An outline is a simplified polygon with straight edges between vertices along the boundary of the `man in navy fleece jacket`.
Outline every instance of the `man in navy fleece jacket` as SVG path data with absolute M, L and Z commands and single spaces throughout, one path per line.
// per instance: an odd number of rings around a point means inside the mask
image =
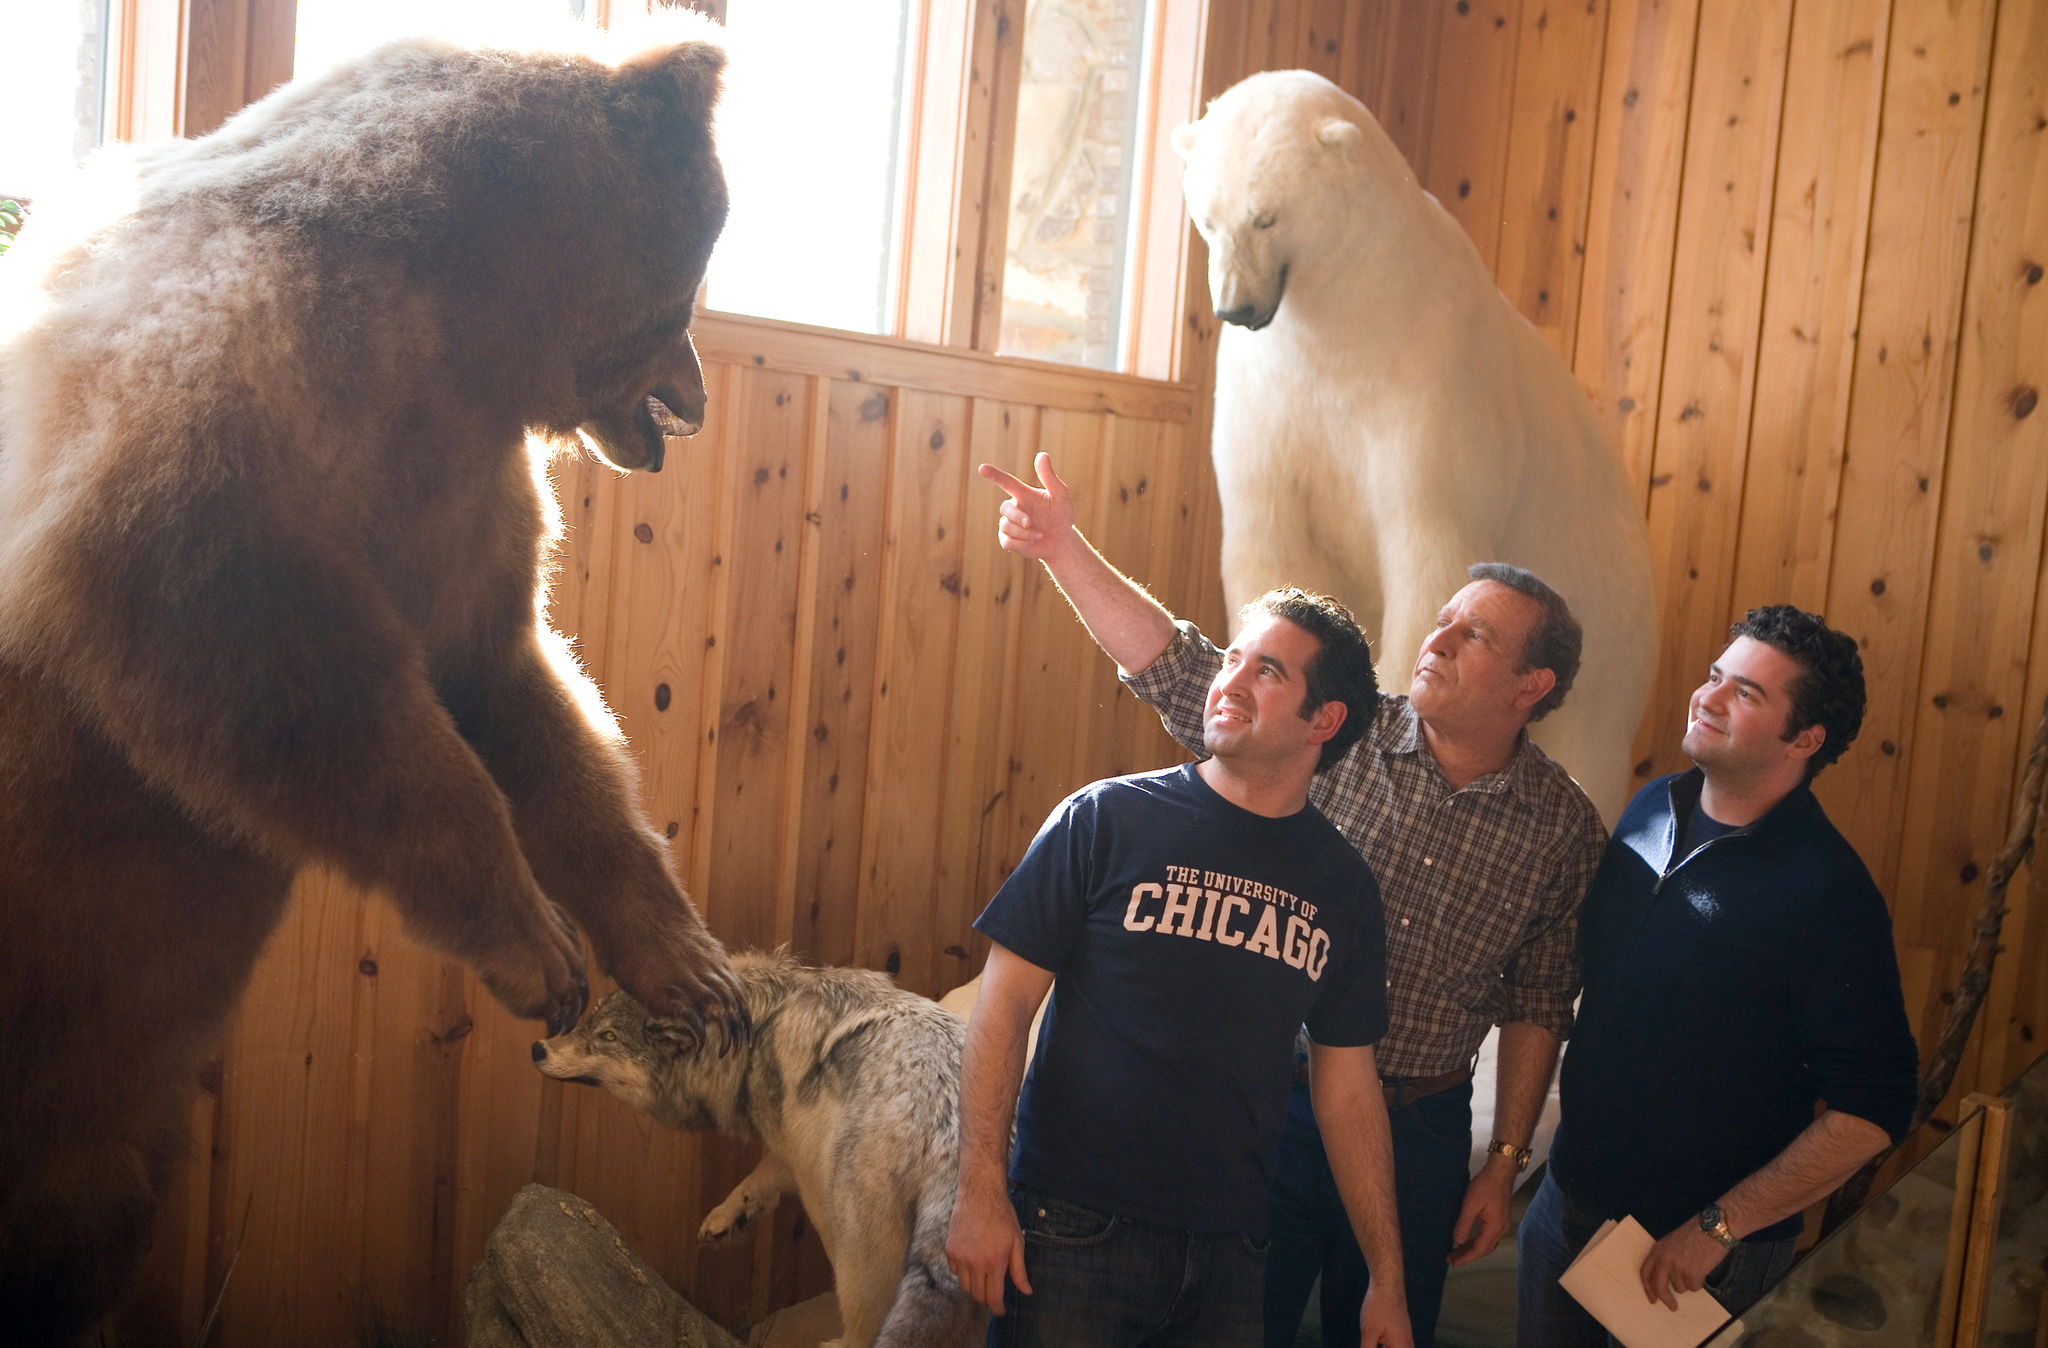
M 1602 1221 L 1633 1215 L 1658 1241 L 1640 1270 L 1646 1297 L 1675 1306 L 1677 1292 L 1705 1288 L 1738 1313 L 1789 1267 L 1803 1211 L 1906 1130 L 1916 1099 L 1917 1052 L 1906 1017 L 1886 904 L 1858 856 L 1825 816 L 1808 783 L 1855 738 L 1866 701 L 1855 641 L 1793 607 L 1752 609 L 1691 700 L 1683 747 L 1697 767 L 1646 785 L 1620 818 L 1580 914 L 1584 996 L 1560 1082 L 1562 1113 L 1548 1175 L 1521 1227 L 1518 1275 L 1518 1344 L 1604 1346 L 1606 1333 L 1556 1282 Z

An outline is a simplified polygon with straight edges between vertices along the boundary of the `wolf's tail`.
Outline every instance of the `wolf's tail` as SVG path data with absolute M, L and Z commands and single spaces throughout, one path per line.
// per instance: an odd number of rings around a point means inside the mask
M 984 1342 L 988 1313 L 964 1291 L 946 1262 L 945 1246 L 951 1219 L 952 1191 L 950 1184 L 944 1187 L 943 1201 L 924 1203 L 918 1215 L 895 1299 L 874 1342 L 874 1348 L 970 1348 Z

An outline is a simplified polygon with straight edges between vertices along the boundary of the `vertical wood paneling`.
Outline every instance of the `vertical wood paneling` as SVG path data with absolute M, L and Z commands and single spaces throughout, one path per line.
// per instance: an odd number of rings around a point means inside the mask
M 888 522 L 883 542 L 882 605 L 856 943 L 858 962 L 899 974 L 916 990 L 932 994 L 934 915 L 933 855 L 943 804 L 954 651 L 958 625 L 963 491 L 970 425 L 967 399 L 905 390 L 899 393 Z
M 1647 496 L 1662 380 L 1664 343 L 1693 78 L 1693 47 L 1698 25 L 1699 0 L 1662 0 L 1658 3 L 1617 3 L 1611 16 L 1604 57 L 1574 368 L 1637 488 Z
M 1705 0 L 1699 30 L 1678 237 L 1651 482 L 1649 525 L 1662 598 L 1659 674 L 1634 755 L 1660 773 L 1678 765 L 1687 691 L 1696 686 L 1725 641 L 1724 626 L 1747 456 L 1774 180 L 1753 167 L 1768 162 L 1776 145 L 1792 6 L 1777 0 Z
M 1496 264 L 1506 190 L 1506 158 L 1515 99 L 1517 47 L 1522 25 L 1523 0 L 1459 0 L 1441 7 L 1435 82 L 1426 156 L 1414 160 L 1423 185 L 1461 222 L 1489 269 Z M 1544 20 L 1543 0 L 1528 0 L 1539 22 Z
M 730 386 L 733 443 L 739 448 L 733 485 L 735 527 L 723 555 L 731 589 L 727 621 L 720 626 L 725 652 L 718 714 L 708 884 L 699 902 L 711 897 L 729 939 L 745 946 L 772 948 L 777 935 L 786 778 L 792 746 L 792 700 L 798 620 L 797 606 L 809 452 L 809 382 L 803 375 L 742 369 Z
M 1609 7 L 1605 0 L 1529 0 L 1523 6 L 1504 185 L 1496 277 L 1506 298 L 1539 329 L 1568 365 L 1571 361 L 1585 250 L 1596 118 Z
M 1981 885 L 1976 878 L 2007 837 L 2012 784 L 2007 774 L 1986 768 L 2013 761 L 2031 739 L 2037 713 L 2024 702 L 2048 497 L 2048 421 L 2032 408 L 2048 379 L 2048 304 L 2039 300 L 2038 259 L 2048 255 L 2048 139 L 2040 120 L 2048 111 L 2048 13 L 2038 6 L 2006 2 L 1998 12 L 1961 325 L 1948 471 L 1944 475 L 1921 684 L 1926 697 L 1916 722 L 1905 810 L 1913 824 L 1903 841 L 1895 904 L 1902 939 L 1921 941 L 1948 955 L 1967 955 Z M 2004 1060 L 2010 1020 L 1993 1015 L 1982 1020 L 1987 1056 Z M 2002 1088 L 2007 1078 L 1984 1079 L 1967 1059 L 1957 1089 Z
M 812 672 L 794 936 L 795 948 L 808 959 L 829 964 L 854 963 L 861 838 L 868 773 L 872 696 L 882 601 L 881 562 L 888 479 L 878 468 L 887 461 L 896 402 L 890 391 L 837 379 L 831 382 L 818 536 L 820 581 L 813 615 Z
M 1770 245 L 1770 282 L 1759 345 L 1759 372 L 1731 616 L 1763 602 L 1790 602 L 1815 612 L 1825 605 L 1844 450 L 1850 389 L 1891 4 L 1889 0 L 1827 0 L 1795 9 Z
M 1837 534 L 1826 611 L 1833 624 L 1858 638 L 1870 697 L 1862 737 L 1881 751 L 1848 756 L 1817 783 L 1817 793 L 1894 903 L 1895 920 L 1910 933 L 1918 909 L 1894 889 L 1904 828 L 1905 768 L 1912 756 L 1937 515 L 1943 490 L 1963 285 L 1975 193 L 1993 12 L 1992 0 L 1967 0 L 1955 7 L 1899 4 L 1893 19 L 1840 504 L 1841 516 L 1858 524 Z

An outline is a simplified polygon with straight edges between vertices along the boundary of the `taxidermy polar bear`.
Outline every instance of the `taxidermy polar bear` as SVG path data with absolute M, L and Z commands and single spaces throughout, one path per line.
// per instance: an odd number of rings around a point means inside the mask
M 1574 775 L 1611 825 L 1630 794 L 1629 751 L 1655 670 L 1655 594 L 1643 510 L 1576 380 L 1533 328 L 1507 304 L 1460 225 L 1423 190 L 1367 108 L 1311 71 L 1257 73 L 1216 98 L 1202 120 L 1175 131 L 1190 216 L 1209 247 L 1211 298 L 1224 326 L 1218 345 L 1213 453 L 1223 509 L 1223 574 L 1230 611 L 1276 585 L 1300 585 L 1340 597 L 1375 642 L 1387 686 L 1400 689 L 1437 614 L 1477 561 L 1505 561 L 1533 570 L 1564 595 L 1585 629 L 1582 670 L 1565 704 L 1531 733 Z
M 664 844 L 640 812 L 636 773 L 594 688 L 537 618 L 537 585 L 551 508 L 525 433 L 588 434 L 619 467 L 659 469 L 665 436 L 701 425 L 705 386 L 685 329 L 727 202 L 708 127 L 725 57 L 715 45 L 674 36 L 609 60 L 574 52 L 469 51 L 425 41 L 399 43 L 251 106 L 210 137 L 147 150 L 124 171 L 129 203 L 67 228 L 43 201 L 0 274 L 0 761 L 0 1299 L 9 1343 L 61 1342 L 101 1316 L 133 1275 L 182 1140 L 186 1099 L 303 865 L 321 863 L 389 894 L 419 937 L 469 962 L 508 1008 L 567 1030 L 587 1001 L 579 922 L 607 971 L 664 1017 L 716 1016 L 744 1036 L 745 998 L 723 954 L 677 885 Z

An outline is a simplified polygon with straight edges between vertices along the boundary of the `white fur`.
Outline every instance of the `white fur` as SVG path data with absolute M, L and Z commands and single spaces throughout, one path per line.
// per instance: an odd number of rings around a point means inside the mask
M 1571 771 L 1611 825 L 1630 792 L 1630 749 L 1655 670 L 1655 588 L 1642 506 L 1574 378 L 1533 327 L 1505 302 L 1462 228 L 1419 184 L 1365 106 L 1316 73 L 1257 73 L 1214 100 L 1202 121 L 1175 131 L 1189 212 L 1210 248 L 1214 308 L 1263 328 L 1226 324 L 1219 340 L 1213 450 L 1224 515 L 1223 576 L 1231 610 L 1277 584 L 1332 593 L 1350 606 L 1373 642 L 1385 688 L 1404 692 L 1421 642 L 1474 561 L 1505 561 L 1533 570 L 1563 594 L 1586 630 L 1582 669 L 1565 705 L 1532 729 L 1534 739 Z

